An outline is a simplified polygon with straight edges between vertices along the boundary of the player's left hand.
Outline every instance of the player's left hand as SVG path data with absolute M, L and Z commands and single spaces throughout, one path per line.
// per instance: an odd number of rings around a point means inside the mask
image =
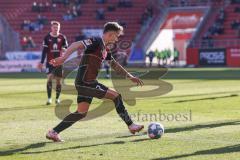
M 143 81 L 139 78 L 137 77 L 131 76 L 130 79 L 133 83 L 137 83 L 137 85 L 143 86 L 144 85 Z
M 39 62 L 37 66 L 37 68 L 40 69 L 38 70 L 42 72 L 43 68 L 43 64 Z
M 63 64 L 65 60 L 63 57 L 57 57 L 59 58 L 52 59 L 50 62 L 50 64 L 54 66 L 54 67 L 59 66 Z

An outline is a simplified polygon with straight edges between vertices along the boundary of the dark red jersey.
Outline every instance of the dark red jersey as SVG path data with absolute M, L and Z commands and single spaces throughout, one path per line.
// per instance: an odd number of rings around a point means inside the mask
M 47 64 L 53 59 L 58 57 L 61 56 L 63 47 L 65 50 L 68 46 L 67 39 L 65 38 L 67 37 L 62 34 L 60 34 L 57 36 L 56 37 L 51 35 L 49 32 L 45 37 L 43 41 L 43 53 L 41 62 L 43 63 L 46 56 L 47 58 Z
M 85 50 L 81 60 L 80 65 L 78 70 L 78 74 L 76 78 L 76 83 L 86 82 L 90 82 L 96 80 L 98 73 L 101 68 L 103 60 L 111 60 L 112 58 L 111 54 L 109 53 L 107 53 L 104 43 L 101 37 L 95 37 L 82 41 L 85 47 Z

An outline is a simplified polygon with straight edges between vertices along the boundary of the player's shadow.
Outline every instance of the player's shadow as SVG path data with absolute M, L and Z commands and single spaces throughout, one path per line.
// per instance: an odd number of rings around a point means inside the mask
M 18 107 L 4 108 L 0 108 L 0 111 L 13 111 L 26 110 L 30 110 L 35 109 L 33 110 L 38 109 L 53 109 L 45 106 L 47 105 L 32 105 L 30 106 L 26 106 Z
M 147 132 L 143 132 L 140 134 L 132 134 L 120 136 L 115 137 L 117 138 L 123 138 L 136 137 L 142 136 L 147 134 Z
M 196 101 L 209 100 L 223 99 L 224 98 L 236 97 L 239 95 L 235 94 L 232 94 L 228 96 L 211 97 L 198 99 L 194 99 L 184 100 L 177 101 L 169 103 L 167 103 L 165 104 L 177 103 L 192 102 Z
M 155 139 L 145 138 L 143 139 L 138 139 L 130 141 L 131 142 L 137 142 L 150 141 Z
M 6 156 L 15 154 L 29 149 L 32 149 L 44 147 L 47 143 L 51 143 L 49 142 L 40 142 L 42 143 L 37 143 L 28 145 L 22 148 L 12 149 L 4 151 L 0 151 L 0 156 Z
M 66 150 L 77 149 L 83 148 L 94 147 L 98 146 L 111 145 L 116 144 L 116 145 L 120 144 L 124 144 L 126 142 L 122 141 L 114 141 L 116 142 L 111 142 L 103 143 L 88 145 L 82 145 L 71 147 L 66 148 L 62 148 L 50 150 L 41 151 L 33 152 L 24 152 L 21 154 L 37 154 L 44 153 L 53 152 Z
M 92 147 L 100 146 L 111 145 L 119 145 L 127 143 L 124 141 L 115 141 L 113 142 L 101 143 L 97 144 L 87 145 L 82 145 L 71 147 L 66 148 L 62 148 L 50 150 L 43 151 L 31 152 L 24 152 L 21 154 L 37 154 L 44 153 L 53 152 L 67 150 L 74 149 L 78 149 Z M 140 139 L 129 141 L 127 142 L 131 142 L 135 143 L 145 141 L 152 140 L 148 138 L 143 138 L 145 139 Z
M 240 152 L 240 144 L 235 144 L 237 145 L 234 145 L 223 147 L 211 149 L 198 151 L 192 153 L 186 154 L 178 155 L 167 157 L 157 158 L 151 160 L 170 160 L 174 159 L 185 158 L 193 156 L 207 155 L 218 154 L 224 154 L 231 153 Z
M 240 125 L 240 120 L 235 120 L 237 121 L 232 121 L 222 122 L 206 124 L 199 124 L 190 126 L 186 126 L 173 128 L 165 129 L 165 133 L 174 133 L 186 131 L 191 131 L 196 130 L 209 128 L 213 128 L 225 126 L 238 125 Z M 118 138 L 126 138 L 140 136 L 145 135 L 148 133 L 146 132 L 141 133 L 143 134 L 131 135 L 127 135 L 115 137 Z
M 199 124 L 191 126 L 187 126 L 174 128 L 170 128 L 165 130 L 165 133 L 173 133 L 187 131 L 199 130 L 200 129 L 213 128 L 225 126 L 238 125 L 240 125 L 240 121 L 238 120 L 234 121 L 220 122 L 216 123 L 204 124 Z
M 239 96 L 238 93 L 240 93 L 240 90 L 235 90 L 237 91 L 222 92 L 218 92 L 206 93 L 192 94 L 179 95 L 166 97 L 161 97 L 164 99 L 180 98 L 185 97 L 192 97 L 203 96 L 207 96 L 216 95 L 214 96 L 224 94 L 230 94 L 234 96 Z M 159 98 L 158 96 L 157 98 Z
M 192 69 L 194 70 L 186 70 L 176 71 L 172 70 L 163 78 L 166 80 L 178 79 L 176 80 L 185 79 L 190 79 L 207 80 L 239 80 L 240 76 L 239 73 L 238 75 L 239 70 L 223 70 L 225 69 L 219 70 L 211 69 L 207 70 L 203 71 L 205 70 L 199 71 L 201 70 L 196 70 Z

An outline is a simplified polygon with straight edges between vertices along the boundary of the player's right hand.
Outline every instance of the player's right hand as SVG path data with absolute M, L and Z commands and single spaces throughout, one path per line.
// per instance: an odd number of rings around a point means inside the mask
M 41 72 L 43 68 L 43 64 L 41 63 L 39 63 L 37 67 Z
M 59 58 L 52 59 L 50 62 L 50 64 L 54 66 L 54 67 L 59 66 L 63 64 L 65 60 L 63 57 L 57 57 Z

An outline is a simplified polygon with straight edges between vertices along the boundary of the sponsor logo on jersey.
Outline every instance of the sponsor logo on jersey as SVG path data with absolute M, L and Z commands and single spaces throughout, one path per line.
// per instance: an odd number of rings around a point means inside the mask
M 91 45 L 92 43 L 93 42 L 89 39 L 85 40 L 84 39 L 84 43 L 87 45 Z

